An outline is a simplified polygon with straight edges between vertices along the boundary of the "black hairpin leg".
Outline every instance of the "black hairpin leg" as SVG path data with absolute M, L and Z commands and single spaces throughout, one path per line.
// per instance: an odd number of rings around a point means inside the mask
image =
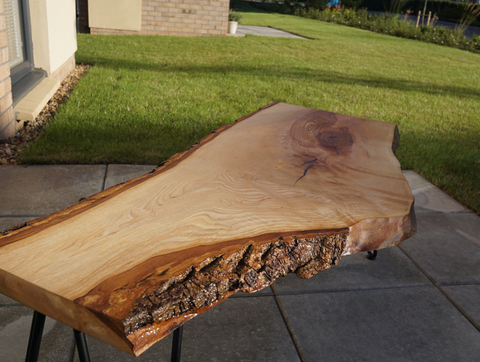
M 45 321 L 46 318 L 44 314 L 34 311 L 30 333 L 25 362 L 37 362 L 42 338 Z M 74 330 L 74 334 L 76 342 L 77 348 L 79 354 L 80 362 L 90 362 L 89 354 L 88 352 L 85 335 L 77 330 Z
M 179 327 L 173 332 L 173 340 L 172 347 L 171 362 L 180 362 L 181 351 L 182 337 L 183 329 L 183 325 Z
M 34 311 L 25 362 L 37 362 L 40 348 L 43 331 L 46 318 L 44 314 Z M 74 335 L 79 355 L 80 362 L 90 362 L 90 359 L 85 336 L 83 333 L 74 329 Z M 174 362 L 180 362 L 182 340 L 183 326 L 179 326 L 173 333 L 173 337 L 171 361 Z
M 38 358 L 45 320 L 45 315 L 36 311 L 34 311 L 30 333 L 29 341 L 28 344 L 26 357 L 25 362 L 36 362 Z
M 80 362 L 90 362 L 89 352 L 88 351 L 85 334 L 74 329 L 74 335 L 78 352 L 79 356 Z
M 373 250 L 373 252 L 371 251 L 366 252 L 369 254 L 365 257 L 367 257 L 367 259 L 371 260 L 375 260 L 377 256 L 377 250 Z

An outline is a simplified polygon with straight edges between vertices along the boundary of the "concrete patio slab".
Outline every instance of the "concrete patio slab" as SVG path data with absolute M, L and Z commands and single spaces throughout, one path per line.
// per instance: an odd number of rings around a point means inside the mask
M 418 230 L 416 235 L 400 244 L 400 248 L 406 252 L 437 282 L 441 285 L 473 283 L 480 283 L 480 244 L 476 242 L 480 233 L 480 218 L 472 213 L 464 214 L 429 213 L 417 215 Z
M 89 336 L 87 336 L 87 344 L 91 361 L 94 362 L 98 361 L 107 362 L 166 362 L 170 361 L 172 342 L 173 338 L 171 334 L 154 345 L 141 355 L 139 357 L 135 357 Z M 76 352 L 74 362 L 80 362 L 78 354 Z
M 447 286 L 442 288 L 449 294 L 450 298 L 451 297 L 458 303 L 460 307 L 464 309 L 467 314 L 474 319 L 476 323 L 480 325 L 480 285 L 459 285 L 457 286 Z
M 296 350 L 273 297 L 259 297 L 255 298 L 231 298 L 188 322 L 184 326 L 181 358 L 182 362 L 225 361 L 233 362 L 238 361 L 275 361 L 294 362 L 299 360 Z M 88 338 L 88 344 L 92 361 L 120 361 L 145 362 L 170 361 L 171 335 L 152 347 L 139 357 L 135 358 L 91 338 Z
M 244 36 L 248 34 L 259 36 L 274 37 L 294 38 L 297 39 L 309 39 L 304 37 L 277 29 L 268 27 L 257 26 L 243 25 L 238 25 L 237 29 L 236 36 Z
M 184 343 L 185 361 L 280 361 L 291 362 L 300 361 L 297 353 L 276 303 L 273 297 L 259 297 L 257 298 L 241 298 L 229 299 L 214 308 L 192 320 L 191 326 L 187 323 L 184 330 L 185 344 Z
M 415 197 L 415 210 L 417 213 L 428 212 L 469 212 L 469 210 L 454 199 L 439 189 L 419 175 L 412 171 L 403 171 L 403 173 L 408 182 L 413 194 Z
M 39 216 L 48 215 L 78 202 L 80 198 L 85 198 L 102 190 L 106 169 L 106 165 L 56 165 L 54 166 L 2 166 L 0 177 L 2 188 L 0 195 L 0 203 L 2 207 L 0 211 L 0 216 L 28 216 L 32 215 Z
M 10 298 L 1 294 L 0 295 L 0 307 L 12 306 L 16 305 L 20 306 L 23 305 Z M 1 324 L 1 320 L 0 322 Z
M 367 253 L 360 253 L 343 257 L 338 264 L 329 270 L 323 271 L 309 279 L 302 279 L 290 274 L 283 278 L 279 278 L 274 284 L 278 294 L 309 293 L 323 291 L 338 291 L 383 288 L 428 285 L 430 282 L 424 275 L 405 255 L 401 250 L 396 247 L 380 250 L 378 254 L 377 259 L 373 261 L 366 258 Z
M 435 287 L 417 287 L 361 291 L 279 296 L 293 327 L 294 332 L 308 361 L 318 361 L 320 356 L 328 356 L 328 360 L 343 361 L 366 361 L 370 362 L 417 361 L 430 362 L 447 361 L 477 361 L 480 354 L 480 334 Z
M 105 184 L 105 189 L 109 188 L 116 185 L 127 181 L 144 175 L 150 172 L 157 167 L 153 165 L 136 165 L 116 164 L 112 164 L 108 165 L 107 174 Z
M 7 362 L 20 362 L 25 360 L 33 311 L 29 308 L 22 306 L 11 306 L 9 307 L 0 307 L 0 360 Z M 65 325 L 47 317 L 45 323 L 41 346 L 38 361 L 40 362 L 63 361 L 69 361 L 74 351 L 73 336 L 73 330 Z
M 28 221 L 38 218 L 37 216 L 17 217 L 4 217 L 0 216 L 0 231 L 7 229 L 16 225 L 22 224 Z
M 273 296 L 274 294 L 271 287 L 267 287 L 259 291 L 253 293 L 249 293 L 240 291 L 236 293 L 229 298 L 237 298 L 250 297 L 269 296 Z

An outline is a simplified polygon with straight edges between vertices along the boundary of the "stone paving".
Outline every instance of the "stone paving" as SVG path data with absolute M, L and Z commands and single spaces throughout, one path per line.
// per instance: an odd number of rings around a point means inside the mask
M 238 25 L 238 27 L 235 36 L 244 36 L 247 34 L 270 37 L 280 37 L 300 39 L 307 39 L 307 38 L 299 36 L 295 34 L 280 30 L 273 28 L 260 26 Z
M 272 287 L 255 294 L 238 294 L 185 324 L 183 338 L 182 361 L 321 361 L 477 361 L 480 352 L 480 218 L 412 171 L 404 171 L 415 196 L 418 225 L 418 234 L 396 247 L 379 251 L 377 261 L 367 260 L 364 253 L 343 257 L 338 265 L 306 281 L 290 275 L 275 282 Z M 0 168 L 0 230 L 62 209 L 106 188 L 151 171 L 155 166 L 123 165 L 68 165 L 64 166 L 4 166 Z M 32 310 L 0 294 L 0 362 L 24 361 L 31 320 Z M 71 329 L 47 317 L 39 361 L 78 361 Z M 171 334 L 137 359 L 87 336 L 91 361 L 170 361 Z

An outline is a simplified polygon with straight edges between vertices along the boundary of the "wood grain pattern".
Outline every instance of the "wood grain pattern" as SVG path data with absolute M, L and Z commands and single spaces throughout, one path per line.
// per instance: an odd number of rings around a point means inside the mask
M 75 328 L 127 352 L 138 355 L 178 326 L 240 290 L 254 292 L 270 284 L 279 277 L 295 271 L 300 277 L 309 277 L 338 263 L 342 255 L 382 248 L 397 244 L 415 233 L 414 199 L 394 154 L 399 142 L 398 130 L 395 125 L 296 106 L 276 103 L 219 129 L 185 152 L 174 156 L 152 173 L 107 190 L 65 210 L 8 231 L 0 239 L 0 292 Z

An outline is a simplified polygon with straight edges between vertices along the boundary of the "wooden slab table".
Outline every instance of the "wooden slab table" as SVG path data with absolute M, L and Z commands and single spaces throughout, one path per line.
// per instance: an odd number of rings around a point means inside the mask
M 415 233 L 414 199 L 394 153 L 399 144 L 397 125 L 280 103 L 274 103 L 219 129 L 185 152 L 175 155 L 152 173 L 106 190 L 62 211 L 6 231 L 0 238 L 0 292 L 44 314 L 133 355 L 138 355 L 182 324 L 239 291 L 254 292 L 268 286 L 277 278 L 293 271 L 302 278 L 308 278 L 338 262 L 342 256 L 363 251 L 375 250 L 398 244 Z

